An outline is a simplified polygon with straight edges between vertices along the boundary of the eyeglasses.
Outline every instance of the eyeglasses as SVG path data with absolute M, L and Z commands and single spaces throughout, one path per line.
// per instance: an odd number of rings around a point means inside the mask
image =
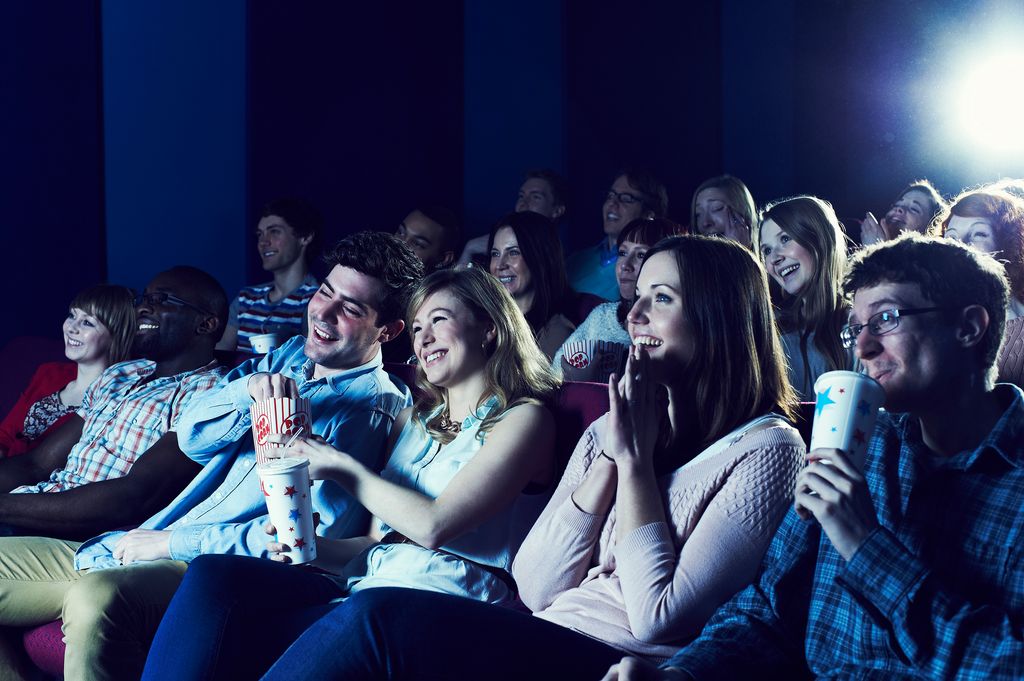
M 862 330 L 866 327 L 871 335 L 878 336 L 891 332 L 899 326 L 899 321 L 901 317 L 940 311 L 945 308 L 939 307 L 930 307 L 926 308 L 911 308 L 883 310 L 869 317 L 865 324 L 849 324 L 840 331 L 840 338 L 844 348 L 848 349 L 854 347 Z
M 645 199 L 641 196 L 639 196 L 626 192 L 617 192 L 610 189 L 606 196 L 606 202 L 614 200 L 624 205 L 631 205 L 639 203 L 645 203 Z
M 135 297 L 135 303 L 136 307 L 143 304 L 151 306 L 169 304 L 180 307 L 187 307 L 207 315 L 213 315 L 203 308 L 168 293 L 164 292 L 151 292 L 149 293 L 137 293 Z

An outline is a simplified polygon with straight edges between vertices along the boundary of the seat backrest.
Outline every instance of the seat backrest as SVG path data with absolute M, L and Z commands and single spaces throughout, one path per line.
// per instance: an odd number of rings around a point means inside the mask
M 607 385 L 600 383 L 566 382 L 561 387 L 549 404 L 556 422 L 556 436 L 555 449 L 558 466 L 559 476 L 587 427 L 595 420 L 608 411 L 609 406 Z
M 420 392 L 416 384 L 416 366 L 402 363 L 384 362 L 384 369 L 395 378 L 399 379 L 409 388 L 413 395 L 414 400 L 420 397 Z
M 45 362 L 61 361 L 65 359 L 63 343 L 60 338 L 20 336 L 12 339 L 0 350 L 0 367 L 4 368 L 0 374 L 0 418 L 5 417 L 20 395 L 27 387 L 37 368 Z
M 811 433 L 815 412 L 815 402 L 800 402 L 798 405 L 797 414 L 794 425 L 796 426 L 805 444 L 809 450 L 810 445 Z
M 597 306 L 608 301 L 596 295 L 590 293 L 573 291 L 571 295 L 564 303 L 562 308 L 562 312 L 574 325 L 579 326 Z

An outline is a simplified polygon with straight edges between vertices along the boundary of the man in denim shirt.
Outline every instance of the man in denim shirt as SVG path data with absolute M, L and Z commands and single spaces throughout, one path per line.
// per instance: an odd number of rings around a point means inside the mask
M 867 372 L 884 386 L 888 398 L 871 441 L 863 475 L 837 450 L 814 450 L 810 463 L 797 479 L 795 506 L 774 537 L 755 582 L 721 607 L 697 639 L 656 670 L 631 658 L 612 668 L 605 679 L 859 678 L 886 679 L 923 678 L 1024 679 L 1024 569 L 1021 506 L 1024 493 L 1024 392 L 1010 384 L 993 385 L 1009 295 L 1002 265 L 961 245 L 914 235 L 868 249 L 856 258 L 845 285 L 854 302 L 844 341 L 852 343 Z
M 308 305 L 309 337 L 296 337 L 262 359 L 249 360 L 225 376 L 219 384 L 191 404 L 176 428 L 182 452 L 205 467 L 174 501 L 135 530 L 110 532 L 81 544 L 40 539 L 34 554 L 44 553 L 53 567 L 45 583 L 37 578 L 0 586 L 0 622 L 26 625 L 63 617 L 66 642 L 65 677 L 69 679 L 137 678 L 142 669 L 148 644 L 190 560 L 204 552 L 265 556 L 268 537 L 263 531 L 266 509 L 257 474 L 248 406 L 256 399 L 296 395 L 310 399 L 313 432 L 372 467 L 383 467 L 386 440 L 396 414 L 411 402 L 406 386 L 394 384 L 382 367 L 379 347 L 403 331 L 402 315 L 409 288 L 424 275 L 422 266 L 408 247 L 392 235 L 364 232 L 343 239 L 327 258 L 335 266 Z M 315 482 L 312 503 L 321 516 L 320 534 L 333 537 L 365 533 L 369 515 L 334 482 Z M 4 556 L 0 561 L 16 563 L 32 559 L 28 556 Z M 7 611 L 17 611 L 17 617 L 5 617 Z

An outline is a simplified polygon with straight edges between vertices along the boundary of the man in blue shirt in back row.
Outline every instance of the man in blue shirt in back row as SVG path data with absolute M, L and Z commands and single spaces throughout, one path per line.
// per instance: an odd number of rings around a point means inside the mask
M 161 617 L 191 560 L 203 553 L 267 556 L 266 509 L 257 474 L 249 408 L 254 400 L 297 395 L 309 399 L 313 432 L 377 470 L 383 467 L 387 437 L 397 413 L 412 402 L 406 386 L 394 383 L 382 367 L 380 347 L 404 331 L 404 306 L 410 289 L 424 276 L 423 266 L 410 249 L 392 234 L 362 232 L 343 239 L 326 258 L 334 266 L 308 305 L 309 337 L 295 337 L 263 358 L 246 361 L 190 404 L 176 427 L 179 446 L 185 455 L 204 466 L 194 479 L 169 505 L 134 530 L 109 532 L 82 544 L 43 538 L 25 544 L 24 555 L 4 557 L 13 565 L 42 563 L 47 569 L 28 574 L 0 574 L 0 622 L 25 626 L 62 618 L 67 646 L 64 672 L 67 679 L 139 678 L 149 645 Z M 314 506 L 323 520 L 318 532 L 332 538 L 365 533 L 370 515 L 333 481 L 317 481 L 312 488 Z
M 993 385 L 1010 294 L 1001 264 L 958 243 L 912 235 L 865 250 L 855 259 L 845 285 L 854 305 L 843 341 L 854 346 L 865 370 L 887 390 L 886 411 L 880 413 L 863 476 L 840 450 L 815 450 L 810 457 L 830 460 L 809 464 L 797 479 L 794 510 L 786 517 L 769 548 L 755 582 L 721 607 L 694 641 L 657 669 L 629 657 L 611 668 L 604 679 L 791 679 L 808 678 L 907 679 L 911 678 L 1024 679 L 1024 392 L 1009 384 Z

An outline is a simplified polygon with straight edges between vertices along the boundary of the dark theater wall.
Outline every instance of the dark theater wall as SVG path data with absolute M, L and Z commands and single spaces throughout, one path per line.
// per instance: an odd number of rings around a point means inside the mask
M 681 222 L 688 222 L 689 198 L 695 186 L 721 165 L 722 111 L 719 7 L 711 3 L 634 2 L 628 5 L 567 0 L 565 4 L 568 172 L 575 204 L 572 220 L 572 248 L 595 244 L 601 237 L 600 224 L 603 199 L 617 169 L 625 165 L 644 165 L 660 177 L 669 190 L 669 216 Z
M 102 280 L 106 271 L 103 219 L 99 11 L 97 2 L 86 0 L 60 4 L 59 12 L 50 4 L 27 0 L 8 0 L 0 4 L 0 155 L 0 232 L 6 257 L 0 275 L 6 294 L 4 322 L 0 324 L 0 346 L 14 336 L 29 334 L 58 338 L 69 300 L 79 290 Z
M 249 5 L 248 77 L 249 223 L 254 229 L 259 205 L 278 196 L 299 196 L 311 201 L 325 214 L 325 244 L 359 229 L 394 229 L 417 201 L 447 204 L 458 211 L 462 204 L 462 3 L 403 3 L 400 8 L 387 3 L 257 3 Z M 249 229 L 246 246 L 250 279 L 263 279 Z
M 241 0 L 181 0 L 172 3 L 115 1 L 103 2 L 104 90 L 107 231 L 110 279 L 141 289 L 155 273 L 177 264 L 194 265 L 216 276 L 225 288 L 234 291 L 243 283 L 246 188 L 245 130 L 246 122 L 245 81 L 246 3 Z

